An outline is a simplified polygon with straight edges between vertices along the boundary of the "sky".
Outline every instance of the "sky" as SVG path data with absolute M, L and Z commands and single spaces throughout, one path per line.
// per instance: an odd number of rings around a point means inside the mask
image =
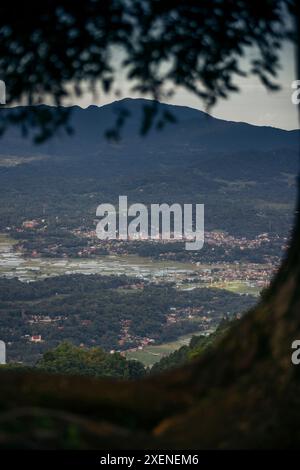
M 281 87 L 280 91 L 274 92 L 267 91 L 257 78 L 252 76 L 245 78 L 239 78 L 236 82 L 240 88 L 240 92 L 231 94 L 230 98 L 226 100 L 220 100 L 218 103 L 210 112 L 213 116 L 227 120 L 248 122 L 249 123 L 261 126 L 263 125 L 276 127 L 288 130 L 298 128 L 297 115 L 297 108 L 291 101 L 292 90 L 291 85 L 292 81 L 296 79 L 294 63 L 294 50 L 292 44 L 286 44 L 283 49 L 281 56 L 281 62 L 282 68 L 278 77 L 278 81 Z M 130 89 L 130 85 L 120 69 L 117 78 L 117 86 L 122 92 L 121 96 L 117 99 L 114 94 L 102 95 L 99 93 L 98 97 L 92 96 L 89 92 L 85 92 L 83 96 L 79 98 L 72 97 L 72 102 L 67 104 L 76 104 L 82 107 L 86 107 L 90 105 L 105 105 L 118 99 L 127 97 L 137 98 L 142 96 L 132 93 Z M 193 95 L 185 90 L 177 89 L 174 97 L 168 102 L 172 104 L 182 105 L 204 110 L 203 103 Z

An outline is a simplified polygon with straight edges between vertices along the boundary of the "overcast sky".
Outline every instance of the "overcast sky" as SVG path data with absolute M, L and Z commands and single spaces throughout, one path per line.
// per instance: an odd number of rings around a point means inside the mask
M 237 81 L 241 88 L 241 92 L 232 94 L 228 100 L 222 100 L 212 109 L 211 114 L 222 119 L 237 121 L 243 121 L 258 125 L 265 125 L 277 127 L 285 129 L 294 129 L 298 127 L 296 106 L 291 103 L 291 82 L 296 79 L 295 75 L 294 60 L 294 51 L 292 45 L 286 45 L 283 50 L 282 55 L 282 69 L 279 76 L 279 81 L 281 85 L 281 90 L 276 92 L 268 92 L 255 77 L 244 78 Z M 90 93 L 85 93 L 81 98 L 72 99 L 72 104 L 77 104 L 83 107 L 86 107 L 92 104 L 101 105 L 109 103 L 116 100 L 115 95 L 101 95 L 97 98 L 93 97 Z M 194 108 L 203 109 L 203 105 L 201 101 L 184 90 L 178 89 L 176 94 L 170 103 L 175 104 L 189 106 Z M 122 98 L 127 97 L 140 97 L 130 91 L 130 85 L 127 81 L 121 70 L 117 80 L 117 85 L 122 91 Z

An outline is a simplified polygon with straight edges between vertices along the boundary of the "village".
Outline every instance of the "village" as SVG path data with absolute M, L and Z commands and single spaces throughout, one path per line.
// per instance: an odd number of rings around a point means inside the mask
M 192 261 L 188 264 L 179 262 L 171 257 L 164 267 L 162 258 L 152 259 L 149 255 L 147 263 L 153 268 L 158 263 L 157 269 L 151 275 L 144 269 L 134 271 L 134 278 L 118 287 L 116 291 L 142 292 L 150 282 L 160 287 L 165 281 L 180 290 L 192 290 L 202 288 L 215 288 L 228 290 L 244 296 L 258 296 L 263 289 L 267 287 L 275 273 L 280 257 L 266 256 L 263 263 L 245 262 L 241 259 L 228 262 L 214 260 L 210 262 Z M 72 253 L 64 240 L 53 241 L 47 237 L 48 223 L 46 219 L 26 220 L 19 226 L 5 232 L 12 234 L 17 234 L 18 238 L 12 247 L 14 251 L 27 259 L 36 261 L 53 258 L 53 262 L 60 258 L 67 260 L 96 260 L 101 254 L 104 263 L 112 257 L 118 265 L 118 259 L 129 259 L 133 254 L 131 248 L 132 244 L 141 243 L 151 247 L 178 243 L 178 240 L 144 240 L 142 236 L 139 240 L 98 240 L 94 231 L 83 226 L 66 232 L 72 239 Z M 163 324 L 168 328 L 180 328 L 181 322 L 193 323 L 198 334 L 214 330 L 224 315 L 231 315 L 230 311 L 215 315 L 214 308 L 205 308 L 200 304 L 170 307 Z M 256 251 L 261 247 L 275 244 L 284 250 L 288 240 L 265 232 L 252 239 L 241 237 L 235 237 L 225 232 L 213 230 L 205 233 L 206 248 L 212 252 L 220 247 L 225 250 L 237 250 L 242 253 L 246 250 Z M 49 332 L 53 330 L 63 335 L 69 318 L 66 314 L 48 315 L 42 312 L 26 316 L 25 322 L 28 326 L 22 336 L 22 340 L 31 344 L 47 348 Z M 131 327 L 131 319 L 126 317 L 120 321 L 120 328 L 117 340 L 117 346 L 110 349 L 111 353 L 118 352 L 122 355 L 144 351 L 161 343 L 150 334 L 133 334 Z M 93 327 L 92 322 L 89 318 L 82 318 L 79 325 L 83 331 Z M 30 250 L 31 244 L 26 245 L 31 234 L 43 243 Z M 83 348 L 88 345 L 84 342 L 78 343 Z M 98 345 L 94 339 L 90 343 Z M 164 259 L 168 259 L 168 251 Z M 129 267 L 128 272 L 133 272 Z
M 282 238 L 277 235 L 271 235 L 267 233 L 263 233 L 252 239 L 235 237 L 223 231 L 206 231 L 205 236 L 206 251 L 210 253 L 211 257 L 202 261 L 198 261 L 192 258 L 189 262 L 194 266 L 192 272 L 186 273 L 174 273 L 173 280 L 178 287 L 191 289 L 200 285 L 223 287 L 233 282 L 242 282 L 259 289 L 265 288 L 268 284 L 280 262 L 281 252 L 286 248 L 288 243 L 287 238 Z M 43 237 L 43 234 L 47 232 L 48 224 L 46 219 L 24 220 L 20 227 L 14 228 L 14 232 L 18 234 L 19 240 L 14 246 L 14 250 L 29 258 L 37 258 L 41 257 L 60 258 L 97 259 L 97 256 L 114 255 L 126 256 L 134 254 L 131 247 L 137 242 L 134 238 L 128 241 L 120 240 L 98 240 L 95 231 L 84 226 L 68 231 L 74 240 L 64 245 L 63 241 L 54 241 Z M 179 241 L 172 238 L 168 240 L 145 240 L 142 235 L 137 243 L 145 243 L 149 250 L 149 259 L 178 261 L 173 252 L 164 252 L 152 259 L 151 246 L 170 245 Z M 254 254 L 261 249 L 267 251 L 270 246 L 270 254 L 265 254 L 262 262 L 256 262 L 256 258 L 244 261 L 242 256 L 244 251 L 250 250 Z M 230 250 L 234 251 L 235 256 L 229 256 L 229 262 L 224 259 L 220 260 L 213 253 L 220 248 L 230 254 Z M 26 238 L 30 232 L 42 237 L 39 239 L 40 248 L 36 245 L 31 249 L 31 243 L 26 243 Z M 160 283 L 162 277 L 168 277 L 166 273 L 152 281 Z M 141 288 L 138 281 L 135 289 Z M 7 226 L 7 233 L 12 229 Z M 142 273 L 139 277 L 144 281 Z
M 72 236 L 73 245 L 79 247 L 75 252 L 76 257 L 84 257 L 97 255 L 97 251 L 101 250 L 105 253 L 110 254 L 114 253 L 125 254 L 131 253 L 130 246 L 130 242 L 142 242 L 150 245 L 161 245 L 178 244 L 178 238 L 174 237 L 174 233 L 170 232 L 170 238 L 166 238 L 158 235 L 150 240 L 148 234 L 142 232 L 129 235 L 127 240 L 115 239 L 98 240 L 95 229 L 91 229 L 83 225 L 74 229 L 68 229 L 65 227 L 58 228 L 55 224 L 51 229 L 51 223 L 43 218 L 42 219 L 24 220 L 20 226 L 14 227 L 6 227 L 7 233 L 14 233 L 18 234 L 18 238 L 22 240 L 22 233 L 25 241 L 32 231 L 35 236 L 41 237 L 39 241 L 47 240 L 47 234 L 50 229 L 54 230 L 54 234 L 51 231 L 52 238 L 57 230 L 57 238 L 63 234 Z M 288 244 L 288 239 L 275 234 L 266 233 L 262 233 L 253 238 L 240 237 L 232 235 L 220 230 L 205 230 L 205 243 L 213 252 L 215 247 L 221 247 L 226 250 L 234 249 L 238 248 L 242 252 L 245 250 L 257 250 L 264 246 L 275 246 L 278 250 L 282 251 L 286 249 Z M 52 243 L 50 236 L 48 246 L 43 243 L 42 250 L 38 250 L 28 251 L 22 242 L 18 243 L 15 249 L 24 250 L 27 256 L 39 256 L 48 255 L 69 257 L 67 246 L 63 252 L 64 245 L 63 241 Z M 183 235 L 182 240 L 187 241 L 191 237 Z M 73 249 L 71 255 L 74 255 Z

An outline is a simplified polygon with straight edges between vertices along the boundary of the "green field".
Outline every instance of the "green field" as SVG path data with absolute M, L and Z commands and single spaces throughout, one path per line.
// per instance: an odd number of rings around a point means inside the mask
M 168 355 L 181 347 L 181 346 L 188 345 L 192 336 L 198 336 L 204 333 L 203 331 L 199 331 L 192 334 L 186 335 L 179 338 L 175 341 L 170 342 L 159 345 L 148 346 L 143 349 L 132 352 L 126 352 L 126 358 L 130 359 L 138 360 L 148 367 L 154 366 L 152 365 L 157 362 L 163 357 Z M 208 332 L 213 333 L 213 329 Z
M 214 283 L 209 287 L 211 287 L 223 289 L 236 293 L 243 294 L 247 294 L 252 295 L 258 297 L 260 292 L 262 289 L 262 287 L 255 286 L 250 283 L 246 281 L 225 281 L 227 282 Z

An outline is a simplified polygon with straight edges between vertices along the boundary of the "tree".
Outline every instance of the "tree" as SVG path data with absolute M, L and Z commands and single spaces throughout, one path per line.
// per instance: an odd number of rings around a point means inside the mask
M 71 375 L 83 375 L 95 377 L 104 377 L 125 378 L 129 379 L 142 377 L 145 373 L 145 369 L 141 363 L 137 361 L 128 361 L 118 353 L 110 354 L 105 352 L 100 348 L 85 349 L 80 347 L 77 347 L 67 342 L 63 342 L 54 349 L 46 352 L 37 364 L 37 368 L 47 372 Z
M 297 44 L 297 73 L 300 78 L 300 2 L 285 0 L 236 1 L 232 0 L 139 1 L 129 0 L 105 2 L 87 1 L 79 6 L 77 2 L 49 1 L 38 6 L 33 15 L 26 3 L 16 18 L 16 2 L 12 1 L 0 8 L 0 69 L 10 86 L 8 100 L 23 98 L 30 104 L 50 93 L 57 105 L 67 91 L 66 84 L 71 81 L 79 93 L 81 79 L 87 79 L 91 86 L 100 78 L 104 91 L 111 87 L 114 74 L 110 64 L 110 46 L 119 45 L 125 55 L 124 64 L 139 93 L 150 93 L 158 99 L 172 92 L 172 86 L 180 85 L 192 91 L 210 106 L 220 97 L 236 90 L 232 80 L 235 74 L 245 73 L 239 62 L 249 47 L 254 46 L 258 56 L 252 61 L 252 70 L 268 88 L 274 88 L 273 80 L 279 65 L 279 52 L 284 40 L 289 38 Z M 169 448 L 291 447 L 299 446 L 300 388 L 300 370 L 291 365 L 291 343 L 300 336 L 300 196 L 298 196 L 296 221 L 290 246 L 285 260 L 259 305 L 234 326 L 214 351 L 202 355 L 200 359 L 176 373 L 130 385 L 104 391 L 99 403 L 102 384 L 96 385 L 87 398 L 96 405 L 99 419 L 112 416 L 111 420 L 116 424 L 116 409 L 121 411 L 120 423 L 128 428 L 126 444 L 153 447 L 163 445 Z M 0 393 L 3 399 L 11 403 L 12 393 L 17 407 L 30 403 L 32 392 L 44 406 L 65 408 L 84 414 L 89 406 L 83 406 L 85 381 L 81 395 L 73 390 L 76 381 L 60 382 L 59 392 L 53 382 L 49 382 L 45 400 L 43 376 L 21 378 L 5 375 Z M 45 138 L 65 121 L 51 123 L 51 117 L 35 112 L 14 117 L 27 129 L 31 125 L 43 130 L 37 137 Z M 147 131 L 155 116 L 155 108 L 147 109 L 141 131 Z M 109 445 L 113 447 L 119 439 L 118 429 L 111 429 Z M 11 382 L 20 384 L 23 393 L 10 386 Z M 146 440 L 136 442 L 137 430 Z M 121 126 L 125 116 L 123 111 L 117 124 Z M 70 405 L 65 397 L 70 394 L 73 398 Z M 292 24 L 291 31 L 285 26 Z

